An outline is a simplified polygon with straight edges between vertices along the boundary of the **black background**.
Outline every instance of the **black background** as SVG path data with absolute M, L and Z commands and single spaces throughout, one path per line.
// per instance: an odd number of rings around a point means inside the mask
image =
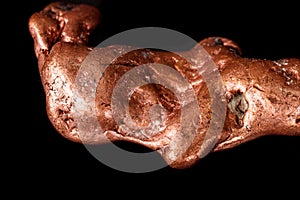
M 250 194 L 257 196 L 263 192 L 268 195 L 280 192 L 287 194 L 294 194 L 299 197 L 297 189 L 300 183 L 300 137 L 293 137 L 269 136 L 249 142 L 229 150 L 210 154 L 194 166 L 183 170 L 178 170 L 167 167 L 153 172 L 137 174 L 118 171 L 107 166 L 98 161 L 87 151 L 83 145 L 71 142 L 59 135 L 50 123 L 45 112 L 45 99 L 38 71 L 37 62 L 33 49 L 33 41 L 28 30 L 28 19 L 32 13 L 42 10 L 51 0 L 26 0 L 7 7 L 10 14 L 3 17 L 3 32 L 8 35 L 3 41 L 8 45 L 6 52 L 8 56 L 4 58 L 12 62 L 5 65 L 9 72 L 3 77 L 6 81 L 4 86 L 8 102 L 13 106 L 5 106 L 8 111 L 6 117 L 8 121 L 4 126 L 3 134 L 10 137 L 2 142 L 8 146 L 5 154 L 10 159 L 7 163 L 12 187 L 19 184 L 26 186 L 34 182 L 33 188 L 40 186 L 50 193 L 59 190 L 64 190 L 64 186 L 68 185 L 74 187 L 69 193 L 81 193 L 79 187 L 84 186 L 93 186 L 92 193 L 99 193 L 101 197 L 101 191 L 115 196 L 118 190 L 128 185 L 132 189 L 127 191 L 129 195 L 134 195 L 137 189 L 147 196 L 151 195 L 156 196 L 162 191 L 175 194 L 179 193 L 195 195 L 200 198 L 205 190 L 211 189 L 215 190 L 211 195 L 219 194 L 225 198 L 237 195 L 234 191 L 241 190 L 241 198 Z M 124 1 L 120 0 L 86 1 L 72 1 L 73 2 L 84 2 L 98 6 L 102 14 L 102 23 L 92 34 L 90 44 L 97 44 L 108 37 L 120 32 L 133 28 L 150 26 L 170 28 L 181 32 L 198 41 L 211 36 L 222 36 L 233 40 L 239 44 L 245 57 L 250 57 L 268 59 L 277 59 L 287 57 L 300 57 L 299 9 L 296 3 L 283 2 L 268 4 L 251 1 L 238 1 L 234 3 L 209 1 L 169 1 L 163 0 L 141 1 Z M 104 189 L 104 185 L 117 189 L 112 194 Z M 142 147 L 127 145 L 134 150 Z M 169 184 L 174 189 L 167 189 Z

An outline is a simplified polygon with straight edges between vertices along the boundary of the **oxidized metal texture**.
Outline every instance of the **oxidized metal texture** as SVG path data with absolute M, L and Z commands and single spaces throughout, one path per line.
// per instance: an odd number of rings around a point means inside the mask
M 212 150 L 217 151 L 235 147 L 240 144 L 265 135 L 275 134 L 293 136 L 300 135 L 300 59 L 294 58 L 288 58 L 275 61 L 241 57 L 241 50 L 237 44 L 228 39 L 220 37 L 212 37 L 201 40 L 199 44 L 207 51 L 219 69 L 225 89 L 224 98 L 228 106 L 225 122 L 220 138 Z M 50 120 L 59 133 L 74 142 L 97 144 L 105 142 L 94 138 L 82 141 L 79 136 L 77 127 L 74 121 L 73 101 L 75 78 L 81 64 L 87 55 L 92 51 L 93 47 L 87 46 L 88 37 L 93 30 L 100 22 L 100 14 L 97 8 L 88 5 L 64 3 L 52 3 L 41 11 L 33 14 L 29 20 L 29 29 L 34 41 L 35 53 L 38 59 L 38 65 L 46 97 L 47 112 Z M 175 168 L 184 168 L 190 166 L 199 160 L 198 152 L 204 138 L 203 134 L 208 129 L 211 110 L 210 105 L 209 92 L 201 76 L 195 76 L 194 69 L 182 58 L 175 54 L 147 49 L 133 51 L 119 58 L 111 64 L 98 84 L 95 101 L 97 110 L 96 114 L 104 133 L 111 141 L 124 140 L 144 145 L 159 152 L 167 160 L 166 150 L 169 144 L 170 138 L 174 137 L 173 130 L 179 128 L 180 105 L 175 96 L 167 89 L 154 85 L 146 85 L 140 88 L 132 95 L 129 108 L 135 122 L 141 126 L 149 124 L 149 111 L 152 105 L 159 104 L 166 108 L 166 128 L 157 134 L 136 135 L 117 125 L 111 113 L 111 95 L 117 81 L 128 71 L 134 67 L 147 63 L 159 63 L 172 67 L 178 71 L 192 84 L 201 108 L 201 122 L 198 126 L 199 130 L 191 145 L 183 155 L 169 165 Z M 109 48 L 119 48 L 111 45 Z

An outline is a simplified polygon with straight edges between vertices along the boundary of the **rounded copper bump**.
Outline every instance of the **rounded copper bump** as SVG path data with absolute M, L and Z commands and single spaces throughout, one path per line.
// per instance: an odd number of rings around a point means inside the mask
M 204 139 L 203 134 L 208 129 L 210 118 L 211 109 L 208 89 L 201 76 L 195 76 L 193 69 L 185 59 L 173 53 L 148 49 L 133 51 L 119 58 L 110 64 L 98 85 L 95 99 L 97 112 L 97 118 L 106 136 L 112 141 L 122 140 L 137 143 L 158 151 L 170 166 L 177 168 L 186 168 L 197 162 L 200 158 L 198 153 Z M 224 93 L 220 94 L 226 102 L 227 108 L 225 123 L 220 137 L 211 152 L 232 148 L 246 142 L 262 136 L 274 134 L 292 136 L 300 136 L 300 58 L 285 58 L 278 60 L 268 60 L 242 57 L 242 52 L 239 46 L 235 42 L 223 37 L 210 37 L 202 40 L 198 43 L 205 49 L 219 69 L 225 89 Z M 74 117 L 73 109 L 74 105 L 73 99 L 75 78 L 81 64 L 94 47 L 87 46 L 89 35 L 100 22 L 100 11 L 91 5 L 64 3 L 50 3 L 41 11 L 33 14 L 29 20 L 29 29 L 34 41 L 34 50 L 38 61 L 38 65 L 46 97 L 46 106 L 48 117 L 58 132 L 66 138 L 78 143 L 97 144 L 107 142 L 93 136 L 84 141 L 80 139 Z M 119 127 L 111 114 L 111 98 L 114 87 L 119 79 L 132 68 L 147 63 L 158 63 L 172 67 L 182 74 L 193 86 L 200 108 L 201 120 L 198 131 L 191 145 L 181 157 L 171 163 L 168 159 L 167 151 L 170 140 L 174 137 L 173 133 L 179 126 L 180 104 L 172 92 L 158 85 L 145 85 L 133 93 L 130 102 L 130 112 L 134 121 L 141 126 L 149 124 L 149 113 L 152 105 L 158 104 L 165 108 L 167 123 L 164 129 L 156 134 L 136 135 L 123 127 Z M 104 48 L 119 48 L 117 45 Z

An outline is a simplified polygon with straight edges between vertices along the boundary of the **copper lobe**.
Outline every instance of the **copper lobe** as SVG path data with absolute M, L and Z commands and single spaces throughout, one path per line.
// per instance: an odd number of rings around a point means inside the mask
M 203 134 L 208 129 L 211 110 L 208 90 L 201 76 L 195 76 L 192 68 L 184 59 L 173 53 L 147 49 L 133 51 L 117 59 L 105 72 L 103 78 L 99 81 L 95 100 L 98 120 L 106 135 L 111 141 L 124 140 L 143 145 L 158 151 L 167 162 L 174 168 L 185 168 L 191 166 L 200 159 L 198 152 L 204 138 Z M 225 99 L 228 106 L 225 122 L 220 138 L 212 150 L 217 151 L 235 147 L 243 143 L 265 135 L 275 134 L 293 136 L 300 135 L 300 59 L 294 58 L 289 58 L 277 60 L 266 60 L 242 57 L 241 50 L 236 43 L 226 38 L 218 37 L 203 38 L 199 43 L 209 54 L 219 69 L 225 88 L 224 94 L 219 94 Z M 48 5 L 42 11 L 34 13 L 29 20 L 29 29 L 34 41 L 34 48 L 41 78 L 46 96 L 46 108 L 49 119 L 58 132 L 66 138 L 75 142 L 91 144 L 97 144 L 105 142 L 91 137 L 83 142 L 79 137 L 78 132 L 74 119 L 73 106 L 73 93 L 76 75 L 81 64 L 87 55 L 92 51 L 93 47 L 87 46 L 88 36 L 100 22 L 100 13 L 97 8 L 87 5 L 55 2 Z M 113 88 L 124 73 L 135 67 L 146 63 L 159 63 L 172 67 L 177 70 L 192 84 L 201 108 L 201 123 L 192 144 L 182 156 L 175 161 L 169 163 L 167 151 L 172 131 L 178 129 L 179 123 L 180 107 L 178 101 L 172 92 L 157 85 L 146 85 L 140 88 L 133 94 L 130 103 L 130 112 L 136 124 L 145 125 L 149 123 L 149 110 L 152 105 L 161 104 L 167 111 L 167 123 L 164 129 L 158 134 L 136 135 L 117 125 L 111 113 L 111 97 Z M 106 48 L 119 48 L 115 45 Z

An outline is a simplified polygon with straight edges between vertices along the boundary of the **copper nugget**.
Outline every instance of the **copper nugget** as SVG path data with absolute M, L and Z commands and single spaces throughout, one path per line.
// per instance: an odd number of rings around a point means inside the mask
M 99 82 L 96 95 L 96 114 L 106 137 L 113 141 L 123 140 L 143 145 L 159 152 L 169 165 L 175 168 L 183 168 L 190 167 L 200 159 L 199 150 L 203 144 L 205 132 L 209 126 L 211 109 L 208 89 L 201 76 L 195 76 L 193 68 L 181 57 L 172 53 L 148 49 L 133 51 L 121 57 L 111 64 Z M 289 58 L 277 60 L 266 60 L 242 57 L 240 48 L 236 43 L 228 39 L 220 37 L 210 37 L 198 42 L 208 53 L 218 68 L 224 85 L 224 93 L 220 94 L 227 103 L 226 118 L 220 137 L 211 151 L 213 152 L 235 147 L 243 143 L 265 135 L 275 135 L 300 136 L 300 59 L 294 58 Z M 60 134 L 71 141 L 89 144 L 98 144 L 106 142 L 99 137 L 87 137 L 84 141 L 80 138 L 74 118 L 73 107 L 73 93 L 76 75 L 85 57 L 92 51 L 93 47 L 87 46 L 88 38 L 91 33 L 100 22 L 100 13 L 98 9 L 89 5 L 56 2 L 50 4 L 41 11 L 34 13 L 29 20 L 29 29 L 34 41 L 34 49 L 38 62 L 38 66 L 46 97 L 47 114 L 52 124 Z M 119 127 L 111 114 L 111 96 L 114 88 L 120 78 L 131 69 L 144 63 L 160 63 L 171 67 L 179 71 L 193 86 L 200 108 L 200 120 L 195 138 L 185 153 L 174 160 L 170 160 L 169 142 L 175 135 L 171 133 L 180 127 L 180 105 L 174 94 L 165 88 L 151 84 L 142 87 L 132 95 L 130 103 L 130 112 L 134 121 L 139 125 L 144 126 L 150 123 L 149 114 L 151 106 L 158 104 L 166 109 L 166 123 L 163 129 L 157 134 L 137 135 L 127 131 L 126 127 Z

